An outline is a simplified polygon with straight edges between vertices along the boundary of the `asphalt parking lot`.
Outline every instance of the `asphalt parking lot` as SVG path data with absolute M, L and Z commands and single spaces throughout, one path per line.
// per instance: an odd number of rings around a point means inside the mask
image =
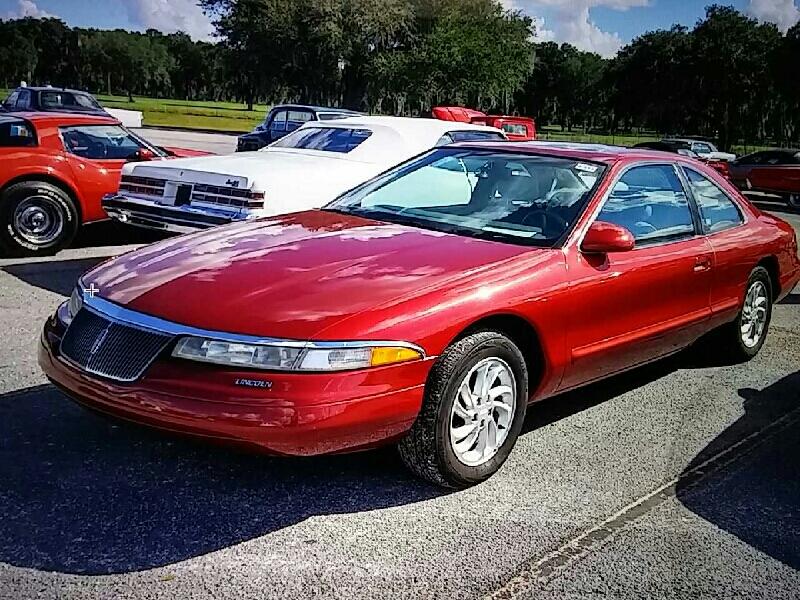
M 800 596 L 800 287 L 775 309 L 769 339 L 761 354 L 749 364 L 732 366 L 714 362 L 707 352 L 689 352 L 617 378 L 531 407 L 523 434 L 505 467 L 487 483 L 462 492 L 445 493 L 410 477 L 391 448 L 354 455 L 306 459 L 270 458 L 211 447 L 107 420 L 79 408 L 49 385 L 36 366 L 35 349 L 42 322 L 70 292 L 78 275 L 99 261 L 158 238 L 157 233 L 139 233 L 108 222 L 87 227 L 75 248 L 46 259 L 0 261 L 0 598 L 483 598 L 787 598 Z M 791 221 L 800 232 L 800 216 L 762 198 L 758 204 Z

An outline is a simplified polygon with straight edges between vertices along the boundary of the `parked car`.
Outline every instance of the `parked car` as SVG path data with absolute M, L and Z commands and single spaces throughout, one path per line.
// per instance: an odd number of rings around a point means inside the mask
M 111 217 L 132 225 L 181 232 L 185 232 L 235 221 L 295 212 L 320 207 L 341 193 L 393 166 L 435 146 L 468 139 L 506 140 L 504 134 L 497 129 L 484 126 L 435 120 L 394 117 L 356 117 L 325 122 L 310 122 L 260 151 L 219 157 L 178 160 L 155 165 L 130 165 L 124 168 L 118 193 L 103 199 L 103 207 Z
M 272 107 L 263 123 L 258 125 L 252 132 L 238 136 L 237 151 L 254 151 L 264 147 L 290 133 L 306 123 L 316 121 L 327 121 L 351 117 L 361 116 L 361 113 L 343 109 L 289 104 Z
M 35 254 L 52 253 L 68 245 L 82 224 L 107 218 L 99 203 L 103 196 L 118 189 L 121 169 L 126 162 L 152 160 L 191 152 L 172 147 L 165 151 L 152 145 L 123 127 L 112 117 L 48 112 L 22 113 L 0 113 L 0 248 L 13 254 Z
M 50 112 L 66 112 L 84 114 L 93 114 L 103 116 L 110 116 L 100 105 L 92 95 L 86 92 L 69 89 L 46 86 L 44 87 L 20 87 L 12 91 L 2 104 L 3 112 L 29 112 L 33 111 Z
M 692 145 L 689 141 L 669 139 L 667 140 L 642 142 L 633 146 L 633 148 L 642 149 L 647 149 L 680 154 L 684 156 L 697 159 L 707 164 L 716 170 L 726 178 L 730 178 L 729 167 L 729 162 L 726 160 L 715 159 L 704 157 L 699 155 L 692 149 Z
M 740 158 L 730 164 L 731 179 L 740 190 L 764 192 L 781 195 L 792 208 L 800 208 L 800 149 L 775 149 L 764 151 L 756 152 Z
M 106 413 L 167 430 L 248 445 L 282 455 L 314 455 L 398 443 L 402 459 L 419 475 L 443 486 L 464 487 L 486 479 L 504 463 L 520 433 L 528 404 L 680 351 L 714 329 L 718 339 L 708 350 L 743 360 L 756 356 L 767 335 L 773 303 L 784 297 L 800 279 L 796 237 L 790 225 L 753 207 L 732 185 L 702 163 L 676 155 L 614 148 L 483 142 L 436 148 L 348 192 L 324 209 L 236 224 L 159 242 L 99 265 L 81 277 L 73 294 L 44 325 L 38 362 L 51 381 L 80 403 Z
M 433 107 L 432 113 L 435 118 L 447 121 L 453 121 L 486 125 L 497 128 L 505 132 L 509 140 L 516 141 L 530 141 L 536 139 L 536 128 L 534 119 L 527 117 L 500 115 L 488 115 L 480 111 L 459 107 L 443 107 Z
M 706 140 L 699 140 L 691 138 L 669 138 L 662 141 L 665 142 L 682 142 L 688 145 L 689 149 L 702 158 L 707 160 L 724 161 L 731 161 L 736 159 L 736 155 L 731 153 L 723 152 L 719 151 L 714 144 Z

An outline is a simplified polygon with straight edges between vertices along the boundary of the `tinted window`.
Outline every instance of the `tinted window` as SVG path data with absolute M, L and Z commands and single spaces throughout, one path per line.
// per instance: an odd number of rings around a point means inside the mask
M 283 110 L 285 111 L 280 111 L 274 114 L 273 118 L 270 124 L 270 131 L 277 131 L 281 132 L 286 130 L 287 111 Z
M 296 131 L 275 142 L 271 147 L 295 148 L 341 153 L 347 153 L 357 147 L 372 135 L 372 130 L 361 128 L 307 127 Z
M 20 108 L 25 109 L 30 108 L 31 104 L 31 92 L 28 90 L 21 90 L 17 99 L 16 108 Z
M 27 123 L 23 121 L 11 121 L 9 122 L 0 122 L 0 147 L 23 147 L 36 145 L 36 138 L 32 127 Z
M 19 96 L 19 92 L 18 91 L 14 91 L 14 92 L 10 94 L 8 98 L 4 101 L 4 106 L 11 108 L 15 107 L 17 100 Z
M 317 119 L 321 121 L 336 120 L 355 116 L 355 115 L 343 113 L 317 113 Z
M 77 126 L 61 127 L 61 133 L 65 148 L 68 152 L 87 159 L 129 159 L 134 157 L 139 149 L 143 147 L 131 134 L 121 127 L 110 125 L 95 125 L 91 126 Z
M 630 168 L 615 185 L 597 220 L 614 223 L 627 228 L 634 236 L 638 245 L 683 237 L 694 234 L 694 227 L 691 210 L 679 179 L 673 167 L 668 165 L 649 165 Z
M 95 109 L 100 107 L 90 96 L 83 94 L 77 94 L 55 90 L 51 91 L 41 91 L 40 98 L 41 107 L 47 109 L 59 108 L 63 107 L 72 109 L 79 108 Z
M 734 202 L 719 188 L 711 181 L 693 169 L 685 168 L 691 191 L 698 206 L 705 229 L 710 232 L 720 231 L 742 223 L 743 219 Z
M 501 133 L 488 131 L 466 130 L 461 131 L 455 131 L 447 132 L 454 142 L 458 142 L 481 141 L 485 140 L 492 141 L 505 141 L 505 139 Z
M 603 166 L 568 159 L 501 153 L 488 153 L 455 148 L 442 148 L 401 166 L 347 194 L 332 204 L 331 209 L 385 221 L 406 224 L 422 228 L 513 243 L 548 247 L 557 244 L 578 218 L 605 170 Z
M 692 150 L 697 153 L 710 153 L 714 151 L 709 144 L 705 143 L 694 143 L 692 146 Z

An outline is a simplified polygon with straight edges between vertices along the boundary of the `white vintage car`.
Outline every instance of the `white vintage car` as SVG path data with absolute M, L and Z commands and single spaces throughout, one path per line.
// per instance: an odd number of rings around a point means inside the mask
M 123 168 L 119 191 L 102 199 L 102 206 L 111 218 L 134 225 L 171 231 L 186 232 L 234 221 L 294 212 L 321 207 L 337 196 L 395 165 L 434 147 L 460 141 L 506 139 L 502 131 L 491 127 L 431 119 L 392 117 L 355 117 L 329 122 L 310 122 L 260 151 L 145 163 L 130 163 Z

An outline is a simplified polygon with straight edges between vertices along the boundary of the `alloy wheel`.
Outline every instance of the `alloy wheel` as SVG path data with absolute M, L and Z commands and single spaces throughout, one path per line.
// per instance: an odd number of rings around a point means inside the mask
M 461 382 L 451 410 L 449 431 L 451 448 L 459 461 L 468 466 L 479 466 L 490 460 L 506 440 L 513 421 L 517 402 L 517 388 L 513 371 L 505 361 L 495 357 L 490 357 L 482 360 L 473 366 Z
M 762 281 L 754 281 L 747 291 L 741 317 L 741 338 L 744 345 L 749 348 L 754 348 L 760 341 L 767 323 L 768 309 L 768 305 L 769 301 L 767 288 Z

